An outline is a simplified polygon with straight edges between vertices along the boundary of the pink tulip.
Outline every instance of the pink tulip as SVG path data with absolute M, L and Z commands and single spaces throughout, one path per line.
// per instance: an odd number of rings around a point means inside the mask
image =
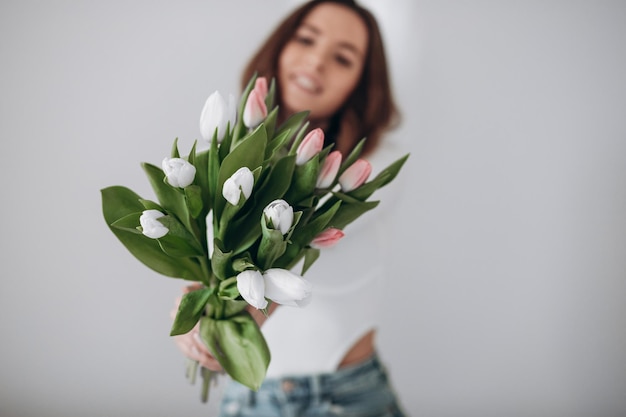
M 318 176 L 317 180 L 316 187 L 322 189 L 330 187 L 335 179 L 341 164 L 342 156 L 340 151 L 332 151 L 326 158 L 323 163 Z
M 342 230 L 334 228 L 328 228 L 319 234 L 311 241 L 310 246 L 316 249 L 328 248 L 333 246 L 344 236 L 344 232 Z
M 265 84 L 265 95 L 262 90 L 263 86 L 258 89 L 255 87 L 249 94 L 244 108 L 243 117 L 244 124 L 249 128 L 254 128 L 266 117 L 268 113 L 265 101 L 265 96 L 267 93 L 267 87 Z
M 303 140 L 300 144 L 297 150 L 296 165 L 302 165 L 308 161 L 316 155 L 322 150 L 324 143 L 324 133 L 322 129 L 316 128 L 307 134 Z
M 370 163 L 366 160 L 362 159 L 358 159 L 349 167 L 342 174 L 339 179 L 342 191 L 347 192 L 354 190 L 363 184 L 368 178 L 371 173 L 372 168 Z
M 258 77 L 255 82 L 255 85 L 254 90 L 258 91 L 262 96 L 264 99 L 267 95 L 268 93 L 268 86 L 267 81 L 265 77 Z

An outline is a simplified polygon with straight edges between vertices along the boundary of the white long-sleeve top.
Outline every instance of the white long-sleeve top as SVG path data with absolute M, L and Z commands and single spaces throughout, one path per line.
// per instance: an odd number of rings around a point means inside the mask
M 370 197 L 370 201 L 381 200 L 377 207 L 364 214 L 344 229 L 345 235 L 333 248 L 321 249 L 321 255 L 304 276 L 313 283 L 313 293 L 311 303 L 303 308 L 279 306 L 261 328 L 271 351 L 271 361 L 267 373 L 268 377 L 308 374 L 334 371 L 350 348 L 371 329 L 376 329 L 380 324 L 382 306 L 381 295 L 387 286 L 393 285 L 393 277 L 386 274 L 386 262 L 389 258 L 388 251 L 392 250 L 394 238 L 390 233 L 387 226 L 393 208 L 397 203 L 402 181 L 402 172 L 393 182 L 378 190 Z M 405 154 L 397 147 L 387 142 L 368 157 L 373 169 L 371 178 L 394 161 Z

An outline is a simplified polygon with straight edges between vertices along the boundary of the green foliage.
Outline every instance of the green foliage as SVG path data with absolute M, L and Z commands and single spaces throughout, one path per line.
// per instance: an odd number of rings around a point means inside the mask
M 185 334 L 199 322 L 201 337 L 231 378 L 255 390 L 263 381 L 270 358 L 270 352 L 256 323 L 245 310 L 247 305 L 237 288 L 237 275 L 246 270 L 257 270 L 262 273 L 271 268 L 292 268 L 300 260 L 304 258 L 303 275 L 324 252 L 310 247 L 311 241 L 329 227 L 342 229 L 364 213 L 375 208 L 378 202 L 368 200 L 375 190 L 386 185 L 396 177 L 409 155 L 402 157 L 385 169 L 375 178 L 348 193 L 342 193 L 336 186 L 326 190 L 315 189 L 320 169 L 333 146 L 327 147 L 301 166 L 295 164 L 297 148 L 308 130 L 308 112 L 295 113 L 279 126 L 278 109 L 275 105 L 276 86 L 272 79 L 265 102 L 270 111 L 264 121 L 254 129 L 248 130 L 239 116 L 233 126 L 228 125 L 222 142 L 218 143 L 215 133 L 208 150 L 198 151 L 195 142 L 185 159 L 196 168 L 196 176 L 188 187 L 171 187 L 162 169 L 149 163 L 141 164 L 156 196 L 156 200 L 144 199 L 123 185 L 101 189 L 103 215 L 108 227 L 133 256 L 159 274 L 202 283 L 202 288 L 183 295 L 170 335 Z M 244 165 L 252 171 L 254 180 L 252 192 L 247 200 L 242 196 L 238 204 L 232 205 L 223 198 L 222 191 L 225 182 Z M 294 222 L 285 235 L 265 222 L 263 211 L 266 206 L 277 199 L 284 199 L 294 210 Z M 157 210 L 164 214 L 156 220 L 169 230 L 162 238 L 152 239 L 143 234 L 140 219 L 145 210 Z M 340 174 L 359 158 L 364 141 L 361 141 L 341 164 Z M 246 100 L 255 83 L 256 74 L 244 89 L 237 114 L 242 115 Z M 181 158 L 176 138 L 170 152 L 171 158 Z M 211 375 L 201 370 L 205 384 Z M 194 373 L 197 369 L 197 364 L 188 368 Z
M 215 320 L 209 317 L 200 318 L 200 336 L 214 356 L 230 376 L 237 381 L 253 390 L 258 390 L 265 377 L 266 370 L 270 360 L 270 351 L 256 322 L 248 313 L 243 312 L 226 320 Z
M 213 288 L 203 288 L 184 294 L 179 305 L 178 311 L 172 326 L 170 334 L 172 336 L 184 334 L 190 331 L 198 322 L 205 310 L 206 303 L 213 292 Z

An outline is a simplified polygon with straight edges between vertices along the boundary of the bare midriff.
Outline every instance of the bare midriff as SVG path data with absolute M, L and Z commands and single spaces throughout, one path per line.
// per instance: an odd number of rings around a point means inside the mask
M 355 343 L 346 354 L 338 366 L 339 368 L 360 363 L 368 359 L 373 355 L 375 350 L 374 347 L 375 330 L 371 330 Z

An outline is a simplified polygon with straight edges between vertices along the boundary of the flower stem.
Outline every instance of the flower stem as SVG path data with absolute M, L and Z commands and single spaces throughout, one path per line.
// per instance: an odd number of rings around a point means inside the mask
M 206 368 L 202 367 L 200 372 L 203 380 L 202 387 L 201 396 L 201 400 L 204 404 L 208 401 L 209 397 L 210 384 L 212 377 L 212 371 Z
M 199 363 L 200 362 L 190 359 L 187 360 L 186 375 L 187 379 L 189 380 L 192 385 L 194 385 L 196 380 L 197 370 Z
M 203 274 L 202 281 L 207 287 L 211 287 L 212 286 L 212 282 L 211 282 L 213 277 L 212 270 L 210 263 L 210 261 L 206 256 L 198 257 Z

